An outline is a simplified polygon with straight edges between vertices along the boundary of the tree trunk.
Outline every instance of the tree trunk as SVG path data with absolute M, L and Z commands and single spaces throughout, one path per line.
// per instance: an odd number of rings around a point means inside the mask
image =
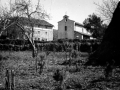
M 119 14 L 120 10 L 120 2 L 118 2 L 117 8 L 115 10 L 113 14 L 112 20 L 111 21 L 108 27 L 105 32 L 104 37 L 103 35 L 103 39 L 100 45 L 96 51 L 89 56 L 88 61 L 85 65 L 99 65 L 106 66 L 108 62 L 111 66 L 111 63 L 113 66 L 113 64 L 118 66 L 119 65 L 120 65 L 119 61 L 120 59 L 120 31 L 119 29 L 120 25 L 119 21 L 120 23 L 120 12 Z M 105 70 L 109 70 L 108 68 Z

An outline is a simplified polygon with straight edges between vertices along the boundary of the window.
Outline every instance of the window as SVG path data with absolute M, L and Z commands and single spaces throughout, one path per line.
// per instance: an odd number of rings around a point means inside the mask
M 38 31 L 38 34 L 40 34 L 40 31 Z
M 65 22 L 67 22 L 67 18 L 65 18 Z
M 47 32 L 44 33 L 47 34 Z
M 38 38 L 38 41 L 40 41 L 40 38 Z
M 67 26 L 65 26 L 65 31 L 67 31 Z

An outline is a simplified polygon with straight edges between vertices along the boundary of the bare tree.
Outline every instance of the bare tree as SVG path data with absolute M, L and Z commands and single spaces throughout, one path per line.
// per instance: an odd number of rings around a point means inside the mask
M 7 13 L 6 10 L 6 8 L 2 9 L 4 8 L 0 9 L 3 11 L 1 15 L 0 13 L 0 23 L 3 23 L 1 24 L 2 28 L 1 26 L 2 29 L 0 31 L 0 36 L 2 35 L 3 31 L 5 31 L 7 27 L 8 27 L 13 24 L 15 24 L 21 28 L 27 37 L 29 41 L 30 41 L 33 48 L 33 52 L 32 54 L 33 58 L 36 58 L 37 56 L 37 48 L 35 47 L 34 36 L 34 22 L 33 24 L 31 19 L 35 18 L 40 19 L 44 19 L 49 18 L 49 16 L 45 11 L 40 4 L 40 0 L 38 0 L 37 5 L 34 7 L 32 3 L 32 0 L 16 0 L 11 2 L 11 0 L 10 1 L 10 11 L 9 9 Z M 13 16 L 15 17 L 16 15 L 19 19 L 19 17 L 24 17 L 28 18 L 29 22 L 29 30 L 32 32 L 30 36 L 25 32 L 26 30 L 26 29 L 23 25 L 18 22 L 17 23 L 17 18 L 14 22 L 10 23 L 7 22 L 9 22 L 9 18 L 11 17 Z M 36 60 L 36 68 L 37 66 L 37 58 Z
M 37 48 L 35 47 L 34 36 L 34 24 L 31 19 L 34 18 L 42 19 L 49 18 L 49 16 L 41 6 L 40 4 L 40 0 L 38 0 L 38 2 L 36 6 L 34 8 L 32 5 L 32 1 L 30 0 L 16 0 L 14 6 L 15 4 L 14 9 L 16 10 L 16 14 L 19 16 L 25 17 L 28 18 L 30 27 L 29 29 L 32 31 L 30 38 L 27 34 L 27 36 L 33 47 L 33 53 L 32 54 L 33 58 L 35 58 L 36 73 L 37 73 L 37 57 L 36 59 L 37 55 Z M 22 30 L 25 30 L 25 28 L 23 28 L 23 26 L 18 23 L 16 24 L 20 27 L 21 27 Z
M 109 24 L 112 18 L 114 11 L 115 10 L 118 3 L 118 0 L 102 0 L 102 4 L 95 3 L 96 6 L 97 4 L 98 9 L 97 7 L 98 13 L 102 18 L 103 20 Z
M 32 1 L 30 0 L 16 0 L 14 4 L 14 10 L 16 10 L 16 14 L 19 16 L 25 17 L 28 18 L 30 26 L 30 30 L 32 30 L 31 38 L 28 39 L 31 41 L 33 48 L 33 57 L 36 57 L 37 51 L 36 46 L 35 48 L 34 37 L 34 25 L 31 20 L 33 18 L 37 18 L 42 19 L 49 18 L 49 16 L 41 6 L 40 4 L 40 0 L 38 0 L 38 2 L 36 6 L 34 8 L 32 5 Z
M 15 24 L 15 22 L 11 22 L 10 18 L 14 16 L 13 14 L 15 11 L 15 10 L 11 8 L 10 2 L 11 0 L 8 2 L 8 5 L 2 5 L 1 3 L 0 8 L 0 37 L 2 37 L 3 33 L 11 26 Z M 1 0 L 1 2 L 2 2 L 2 1 Z

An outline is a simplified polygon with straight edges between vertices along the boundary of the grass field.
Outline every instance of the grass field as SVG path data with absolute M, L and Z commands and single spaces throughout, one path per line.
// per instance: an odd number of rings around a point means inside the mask
M 64 79 L 61 85 L 62 87 L 66 87 L 69 86 L 74 87 L 74 84 L 78 84 L 85 88 L 85 87 L 89 86 L 90 82 L 104 76 L 102 67 L 94 67 L 90 66 L 86 68 L 85 67 L 83 64 L 84 63 L 87 56 L 87 53 L 83 53 L 77 52 L 77 57 L 75 57 L 72 61 L 71 65 L 59 65 L 67 59 L 69 59 L 69 56 L 66 57 L 67 54 L 64 52 L 50 52 L 48 56 L 45 52 L 39 52 L 37 58 L 35 59 L 32 58 L 32 52 L 28 51 L 20 52 L 16 52 L 0 51 L 0 87 L 4 87 L 5 81 L 4 83 L 5 73 L 6 69 L 13 70 L 14 70 L 15 78 L 15 90 L 54 90 L 55 88 L 58 84 L 53 78 L 53 75 L 56 70 L 56 69 L 60 69 Z M 109 84 L 104 81 L 103 83 L 99 82 L 99 85 L 103 85 L 100 87 L 104 87 L 104 90 L 120 90 L 120 88 L 117 86 L 112 86 L 111 83 L 116 83 L 111 81 Z M 39 70 L 39 66 L 37 69 L 37 74 L 36 72 L 36 68 L 35 64 L 37 59 L 38 64 L 41 60 L 41 56 L 45 57 L 44 58 L 45 65 L 44 66 L 43 71 L 40 75 Z M 99 89 L 84 89 L 87 90 L 101 90 Z M 71 90 L 81 90 L 83 89 L 75 89 L 75 88 Z M 79 60 L 79 65 L 77 65 L 77 63 Z M 116 85 L 120 85 L 118 82 Z M 65 90 L 69 90 L 71 89 L 63 89 Z M 108 88 L 113 88 L 111 89 L 106 89 Z

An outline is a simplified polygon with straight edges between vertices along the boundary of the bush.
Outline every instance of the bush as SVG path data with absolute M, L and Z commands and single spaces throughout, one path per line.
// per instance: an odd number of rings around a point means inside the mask
M 82 88 L 82 86 L 80 82 L 80 79 L 74 77 L 72 78 L 73 77 L 69 78 L 63 82 L 63 86 L 62 84 L 63 90 L 69 89 L 73 89 L 76 90 L 77 89 L 81 90 Z
M 0 55 L 0 62 L 2 59 L 2 55 Z

